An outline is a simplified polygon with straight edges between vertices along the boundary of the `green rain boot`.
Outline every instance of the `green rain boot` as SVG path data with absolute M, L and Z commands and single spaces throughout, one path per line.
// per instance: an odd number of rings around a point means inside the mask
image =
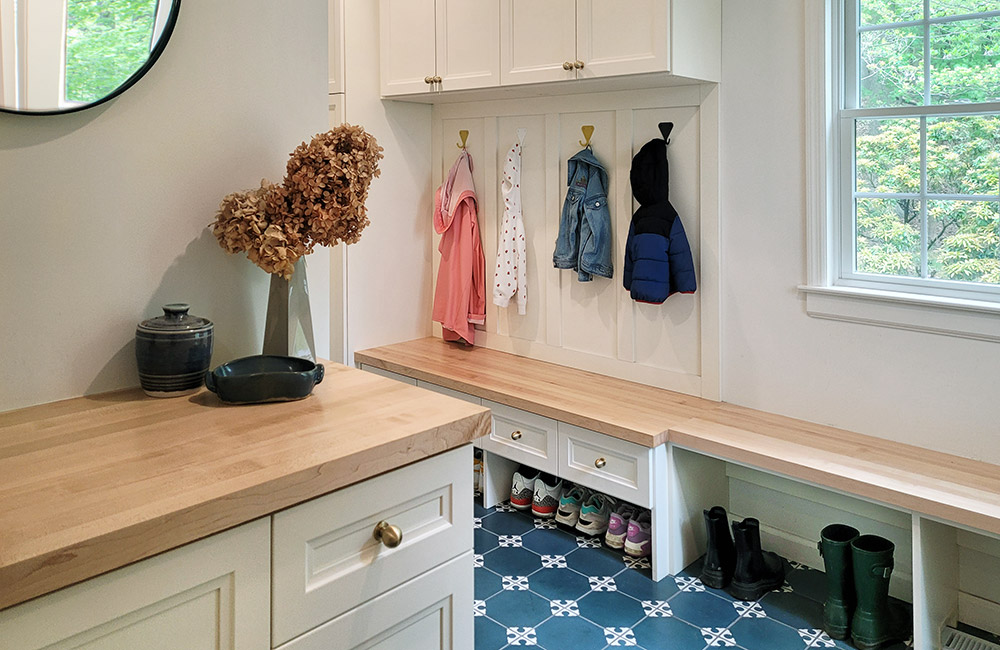
M 872 650 L 893 642 L 905 641 L 909 636 L 913 624 L 904 617 L 890 609 L 888 598 L 890 576 L 894 565 L 893 561 L 894 543 L 884 538 L 872 535 L 862 535 L 851 542 L 853 573 L 857 598 L 857 604 L 851 623 L 851 635 L 854 645 L 861 650 Z
M 852 570 L 852 556 L 851 543 L 861 535 L 857 529 L 843 524 L 832 524 L 824 528 L 821 533 L 821 540 L 818 545 L 819 551 L 824 560 L 827 585 L 827 592 L 824 608 L 823 630 L 833 639 L 846 639 L 849 634 L 851 620 L 856 600 L 854 578 Z

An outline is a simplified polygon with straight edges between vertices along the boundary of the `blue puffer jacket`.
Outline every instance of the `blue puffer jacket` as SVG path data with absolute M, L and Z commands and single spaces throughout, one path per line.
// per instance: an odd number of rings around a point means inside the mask
M 690 247 L 680 219 L 669 200 L 669 170 L 666 154 L 666 140 L 654 139 L 645 144 L 633 158 L 630 176 L 633 195 L 641 206 L 633 215 L 626 244 L 623 285 L 635 301 L 659 304 L 664 302 L 668 296 L 677 293 L 693 293 L 696 289 L 695 269 Z

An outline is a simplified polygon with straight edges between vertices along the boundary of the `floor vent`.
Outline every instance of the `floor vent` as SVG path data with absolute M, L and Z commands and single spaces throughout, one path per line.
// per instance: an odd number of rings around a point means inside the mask
M 943 650 L 1000 650 L 1000 645 L 987 641 L 961 631 L 949 627 L 944 629 L 943 638 L 944 643 Z

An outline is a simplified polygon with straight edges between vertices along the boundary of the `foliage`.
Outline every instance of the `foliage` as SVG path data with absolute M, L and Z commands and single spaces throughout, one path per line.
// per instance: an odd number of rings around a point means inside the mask
M 1000 284 L 1000 207 L 996 201 L 940 199 L 932 195 L 1000 195 L 1000 116 L 993 114 L 941 117 L 856 120 L 856 191 L 884 194 L 921 194 L 921 124 L 926 126 L 927 211 L 927 277 L 964 281 Z M 930 79 L 925 79 L 924 27 L 885 27 L 861 32 L 859 46 L 861 64 L 860 107 L 868 108 L 1000 101 L 1000 18 L 970 19 L 931 25 Z M 857 269 L 863 273 L 921 277 L 922 206 L 918 198 L 857 198 Z M 923 0 L 862 0 L 861 24 L 884 25 L 923 18 Z M 998 9 L 996 0 L 931 0 L 931 16 L 956 16 Z
M 66 56 L 66 101 L 91 102 L 103 98 L 121 85 L 146 62 L 149 56 L 158 0 L 67 0 Z

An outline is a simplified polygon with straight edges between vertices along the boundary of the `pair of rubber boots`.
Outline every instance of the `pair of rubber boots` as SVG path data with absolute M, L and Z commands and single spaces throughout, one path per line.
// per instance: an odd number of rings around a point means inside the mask
M 818 548 L 824 560 L 827 579 L 827 596 L 824 606 L 824 629 L 833 639 L 846 639 L 850 633 L 853 644 L 862 650 L 869 650 L 909 638 L 911 627 L 909 617 L 891 607 L 888 598 L 890 576 L 894 566 L 893 556 L 894 545 L 890 540 L 874 535 L 861 535 L 857 529 L 843 524 L 833 524 L 823 528 Z
M 746 601 L 755 601 L 771 590 L 778 589 L 784 584 L 785 570 L 783 561 L 774 553 L 761 550 L 759 521 L 754 518 L 747 518 L 740 522 L 735 521 L 731 523 L 732 535 L 730 537 L 730 525 L 725 508 L 717 506 L 703 512 L 708 534 L 708 546 L 700 579 L 706 586 L 717 589 L 724 589 L 735 598 Z

